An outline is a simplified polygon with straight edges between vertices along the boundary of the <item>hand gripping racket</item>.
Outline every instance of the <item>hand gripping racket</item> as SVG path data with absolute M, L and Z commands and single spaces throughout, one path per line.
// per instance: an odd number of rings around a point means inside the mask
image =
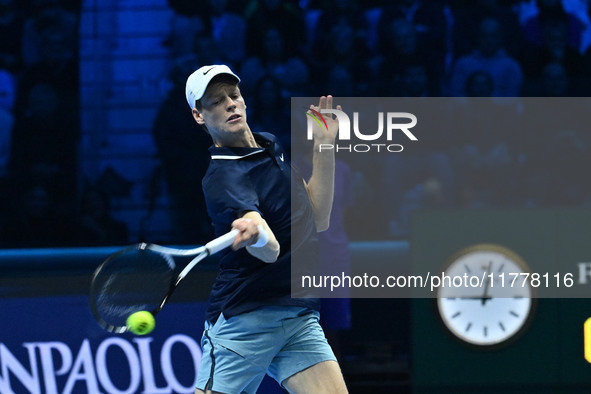
M 233 230 L 201 247 L 192 249 L 178 249 L 161 246 L 154 244 L 140 243 L 121 250 L 108 257 L 95 271 L 92 278 L 90 293 L 90 310 L 101 327 L 110 332 L 122 333 L 127 331 L 126 320 L 132 314 L 139 311 L 148 311 L 155 315 L 162 309 L 176 288 L 183 279 L 201 260 L 226 248 L 232 244 L 239 230 Z M 180 272 L 174 261 L 174 256 L 195 256 Z

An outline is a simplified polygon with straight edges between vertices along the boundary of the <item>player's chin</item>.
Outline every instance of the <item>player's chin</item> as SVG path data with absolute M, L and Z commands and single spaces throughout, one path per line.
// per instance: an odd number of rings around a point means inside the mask
M 233 134 L 240 135 L 244 133 L 244 132 L 247 128 L 246 124 L 236 124 L 229 127 L 228 127 L 225 129 L 228 134 Z
M 227 124 L 227 129 L 231 131 L 243 130 L 245 128 L 245 124 L 244 122 L 241 122 L 237 123 Z

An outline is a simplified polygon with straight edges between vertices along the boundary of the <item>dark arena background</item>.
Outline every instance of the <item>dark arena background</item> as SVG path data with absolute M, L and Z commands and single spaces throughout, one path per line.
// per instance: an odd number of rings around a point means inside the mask
M 542 280 L 530 284 L 550 291 L 570 285 L 578 291 L 532 297 L 532 307 L 520 331 L 489 347 L 468 342 L 465 335 L 471 328 L 481 330 L 483 312 L 505 331 L 505 317 L 482 309 L 459 334 L 451 329 L 435 297 L 349 296 L 327 302 L 321 323 L 338 356 L 350 393 L 519 393 L 578 394 L 591 393 L 591 322 L 584 328 L 591 310 L 591 200 L 591 127 L 571 127 L 568 106 L 585 115 L 591 112 L 591 3 L 587 0 L 79 0 L 0 0 L 0 393 L 193 393 L 201 353 L 200 341 L 208 293 L 216 274 L 216 258 L 210 258 L 189 276 L 157 318 L 156 329 L 148 336 L 106 334 L 95 322 L 87 305 L 91 274 L 104 258 L 124 245 L 142 241 L 193 248 L 214 237 L 201 190 L 201 179 L 208 165 L 211 140 L 194 122 L 184 96 L 186 76 L 203 64 L 228 64 L 242 79 L 240 87 L 247 104 L 250 129 L 274 133 L 288 149 L 292 146 L 291 98 L 331 94 L 338 97 L 455 98 L 510 98 L 517 117 L 535 120 L 521 127 L 505 127 L 502 115 L 490 118 L 471 127 L 454 118 L 418 117 L 416 144 L 406 141 L 402 152 L 365 156 L 359 152 L 338 152 L 335 236 L 326 240 L 336 262 L 342 258 L 350 275 L 360 278 L 379 266 L 405 273 L 439 271 L 467 248 L 495 245 L 518 255 Z M 264 394 L 285 392 L 268 377 L 257 392 Z M 481 308 L 497 304 L 485 293 L 472 298 Z M 535 108 L 522 98 L 539 98 L 547 105 Z M 438 133 L 437 122 L 454 126 L 456 131 Z M 536 110 L 551 120 L 535 122 Z

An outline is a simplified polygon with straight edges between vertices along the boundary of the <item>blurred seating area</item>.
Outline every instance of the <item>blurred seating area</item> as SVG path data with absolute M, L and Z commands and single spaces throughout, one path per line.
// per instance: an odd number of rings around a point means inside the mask
M 299 0 L 172 0 L 164 1 L 0 0 L 0 173 L 0 246 L 19 247 L 122 244 L 140 239 L 193 244 L 210 238 L 211 232 L 200 192 L 200 179 L 207 165 L 208 138 L 193 123 L 182 92 L 187 74 L 199 65 L 225 63 L 243 77 L 241 88 L 248 104 L 251 129 L 275 133 L 286 145 L 290 145 L 290 97 L 328 95 L 358 97 L 587 97 L 591 89 L 591 23 L 587 0 Z M 591 181 L 578 174 L 591 163 L 591 142 L 589 132 L 574 130 L 519 136 L 468 129 L 462 136 L 427 148 L 415 156 L 390 155 L 380 167 L 389 169 L 373 181 L 394 186 L 388 203 L 393 214 L 377 226 L 390 238 L 408 238 L 408 212 L 422 208 L 458 208 L 574 206 L 591 206 Z M 357 189 L 355 211 L 372 203 L 371 184 L 362 165 L 349 162 Z M 356 231 L 351 224 L 353 240 L 375 235 Z

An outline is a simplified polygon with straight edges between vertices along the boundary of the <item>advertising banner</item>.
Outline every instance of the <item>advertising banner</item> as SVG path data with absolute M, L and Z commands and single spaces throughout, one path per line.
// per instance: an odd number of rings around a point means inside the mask
M 144 393 L 148 394 L 171 393 L 193 393 L 201 357 L 200 339 L 203 328 L 203 318 L 206 306 L 206 302 L 182 303 L 171 303 L 157 316 L 156 327 L 153 332 L 145 336 L 137 336 L 130 334 L 111 334 L 102 330 L 91 317 L 87 296 L 60 296 L 52 297 L 9 298 L 0 300 L 0 394 L 21 393 Z

